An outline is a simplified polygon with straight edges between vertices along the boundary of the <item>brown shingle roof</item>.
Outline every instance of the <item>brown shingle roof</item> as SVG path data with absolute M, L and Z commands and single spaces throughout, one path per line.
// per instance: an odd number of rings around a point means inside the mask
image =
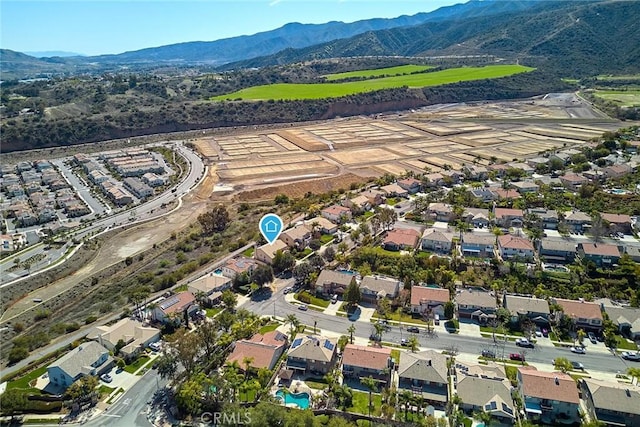
M 626 224 L 630 223 L 631 219 L 629 215 L 621 214 L 606 213 L 602 213 L 601 216 L 602 219 L 610 223 L 617 224 Z
M 385 369 L 388 365 L 388 360 L 391 356 L 391 349 L 385 348 L 370 347 L 350 344 L 346 344 L 342 358 L 343 364 L 352 366 L 363 367 L 380 370 Z
M 611 256 L 620 256 L 619 250 L 617 246 L 608 244 L 582 243 L 582 247 L 583 251 L 586 255 Z
M 564 314 L 573 318 L 594 319 L 603 319 L 600 307 L 598 304 L 592 302 L 588 302 L 565 299 L 556 298 L 555 302 L 562 307 Z
M 440 288 L 434 288 L 419 286 L 413 286 L 411 289 L 411 305 L 420 305 L 421 301 L 432 301 L 445 303 L 450 301 L 450 297 L 449 290 Z
M 579 403 L 579 396 L 576 382 L 567 374 L 559 372 L 544 372 L 529 368 L 529 369 L 518 368 L 522 379 L 522 387 L 524 395 L 544 399 L 555 400 L 560 402 Z
M 498 242 L 499 246 L 503 248 L 524 250 L 528 250 L 533 251 L 534 249 L 533 244 L 527 239 L 521 237 L 509 235 L 503 235 L 498 237 Z
M 495 217 L 498 219 L 508 216 L 513 217 L 523 217 L 523 211 L 519 209 L 501 208 L 495 208 Z

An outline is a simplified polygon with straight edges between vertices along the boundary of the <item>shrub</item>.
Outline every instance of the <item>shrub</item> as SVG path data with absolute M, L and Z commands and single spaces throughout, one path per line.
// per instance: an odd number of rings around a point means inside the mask
M 98 317 L 94 315 L 90 316 L 88 316 L 85 320 L 85 324 L 89 324 L 94 322 L 96 321 Z
M 10 365 L 18 362 L 21 360 L 25 359 L 29 355 L 29 351 L 27 348 L 23 347 L 13 347 L 10 351 L 7 357 Z

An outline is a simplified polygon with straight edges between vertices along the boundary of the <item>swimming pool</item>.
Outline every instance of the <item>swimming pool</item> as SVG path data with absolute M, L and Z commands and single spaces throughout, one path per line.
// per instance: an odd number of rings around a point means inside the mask
M 222 275 L 222 269 L 220 268 L 217 269 L 213 272 L 218 275 Z
M 301 409 L 307 409 L 309 406 L 309 393 L 289 393 L 285 394 L 281 389 L 276 392 L 276 396 L 284 401 L 285 405 L 291 404 L 295 404 Z

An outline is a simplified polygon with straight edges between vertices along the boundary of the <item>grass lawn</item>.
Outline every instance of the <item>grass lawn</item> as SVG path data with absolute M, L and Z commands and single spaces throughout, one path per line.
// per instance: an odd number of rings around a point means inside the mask
M 119 388 L 117 392 L 110 398 L 108 399 L 107 404 L 111 404 L 120 394 L 124 393 L 124 389 L 123 388 Z
M 114 387 L 110 387 L 103 384 L 101 384 L 98 388 L 98 392 L 105 398 L 113 392 L 113 391 L 117 389 Z
M 205 309 L 207 317 L 213 317 L 225 309 L 222 307 L 215 307 L 213 308 L 209 308 Z
M 493 333 L 494 329 L 492 328 L 494 327 L 486 326 L 480 326 L 480 331 L 484 333 L 494 334 Z M 505 335 L 522 336 L 523 338 L 524 334 L 520 331 L 507 330 L 509 329 L 503 331 L 507 334 Z M 499 327 L 496 331 L 496 336 L 502 336 L 503 334 L 500 329 Z
M 261 334 L 264 334 L 268 332 L 274 331 L 280 325 L 279 323 L 271 322 L 261 327 L 258 332 Z
M 397 365 L 399 363 L 400 359 L 400 350 L 396 349 L 392 349 L 391 352 L 391 356 Z
M 308 248 L 305 248 L 303 251 L 299 252 L 296 253 L 295 258 L 300 260 L 304 258 L 313 252 L 312 249 Z
M 374 214 L 374 213 L 370 211 L 366 211 L 363 215 L 365 220 L 375 215 Z
M 390 206 L 394 206 L 398 203 L 398 199 L 394 198 L 388 198 L 387 200 L 386 198 L 385 204 L 389 205 Z
M 173 291 L 177 293 L 178 292 L 183 292 L 188 290 L 188 285 L 184 284 L 185 285 L 181 285 L 173 289 Z
M 334 241 L 334 236 L 330 234 L 322 234 L 320 238 L 321 243 L 324 244 L 331 242 L 333 239 Z
M 249 258 L 253 256 L 255 249 L 255 247 L 250 247 L 242 253 L 245 256 Z
M 330 302 L 329 300 L 325 300 L 314 296 L 309 293 L 310 292 L 304 291 L 302 291 L 295 295 L 296 299 L 302 302 L 305 302 L 302 300 L 300 300 L 300 295 L 303 294 L 307 296 L 305 298 L 309 297 L 309 304 L 314 305 L 325 308 L 329 306 Z
M 352 405 L 354 405 L 346 410 L 350 411 L 368 415 L 369 413 L 368 405 L 369 405 L 369 392 L 352 391 Z M 371 409 L 371 414 L 377 416 L 381 414 L 381 395 L 376 393 L 372 394 L 372 402 L 373 406 Z
M 124 370 L 129 373 L 133 374 L 138 369 L 146 364 L 150 359 L 148 356 L 140 356 L 140 357 L 136 359 L 133 363 L 130 364 L 125 366 Z
M 30 383 L 47 372 L 46 366 L 44 366 L 35 370 L 24 376 L 15 380 L 8 382 L 7 389 L 23 389 L 31 391 L 38 394 L 41 394 L 41 391 L 31 386 Z
M 390 251 L 378 246 L 374 248 L 377 253 L 381 255 L 384 255 L 394 257 L 400 257 L 401 255 L 399 251 Z
M 389 314 L 389 320 L 393 321 L 418 324 L 426 326 L 429 323 L 418 316 L 415 317 L 411 314 L 404 313 L 401 309 L 396 310 L 396 311 Z M 383 318 L 377 311 L 372 318 L 372 322 L 374 318 Z
M 632 350 L 636 351 L 638 349 L 635 343 L 629 341 L 625 338 L 621 336 L 617 335 L 616 334 L 617 348 L 617 349 L 624 350 Z
M 313 379 L 308 379 L 304 380 L 305 384 L 309 387 L 313 389 L 322 390 L 326 388 L 327 384 L 325 380 L 321 378 L 315 378 Z
M 516 65 L 492 65 L 490 66 L 453 68 L 435 72 L 404 75 L 350 82 L 338 83 L 302 84 L 283 83 L 250 87 L 231 93 L 210 98 L 212 100 L 223 100 L 232 99 L 255 100 L 284 99 L 290 100 L 331 98 L 391 88 L 399 88 L 404 86 L 413 87 L 423 87 L 443 85 L 465 81 L 481 80 L 491 78 L 497 78 L 534 70 L 533 68 Z
M 252 402 L 255 401 L 256 394 L 256 390 L 249 390 L 246 392 L 240 392 L 238 393 L 238 397 L 240 401 L 248 402 Z
M 377 77 L 388 75 L 397 75 L 406 74 L 428 70 L 433 68 L 432 66 L 414 65 L 404 65 L 400 66 L 390 67 L 375 69 L 370 69 L 339 73 L 331 74 L 325 76 L 328 81 L 332 81 L 357 77 L 364 77 L 368 78 Z

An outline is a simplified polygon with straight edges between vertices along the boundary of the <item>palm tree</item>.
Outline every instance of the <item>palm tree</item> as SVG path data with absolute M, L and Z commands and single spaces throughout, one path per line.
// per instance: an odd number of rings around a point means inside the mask
M 287 315 L 285 323 L 289 323 L 290 325 L 290 336 L 293 337 L 295 331 L 296 333 L 299 328 L 300 324 L 300 323 L 295 314 L 291 314 Z
M 245 382 L 248 378 L 251 366 L 254 361 L 254 358 L 245 356 L 243 359 L 243 363 L 245 372 Z
M 223 377 L 227 386 L 231 392 L 231 401 L 235 401 L 236 396 L 238 388 L 244 381 L 243 377 L 238 373 L 239 364 L 235 361 L 226 367 Z
M 398 396 L 398 400 L 400 404 L 404 406 L 404 420 L 406 423 L 407 419 L 407 414 L 409 405 L 412 400 L 413 396 L 413 394 L 408 390 L 403 390 Z
M 347 330 L 350 336 L 350 343 L 353 344 L 354 342 L 354 336 L 353 336 L 356 331 L 356 328 L 354 324 L 351 324 Z
M 382 323 L 376 323 L 374 324 L 375 334 L 379 341 L 382 341 L 382 334 L 385 332 L 386 328 Z
M 414 335 L 415 336 L 411 336 L 408 341 L 409 346 L 412 352 L 416 352 L 417 351 L 419 347 L 419 343 L 418 338 Z
M 378 384 L 376 380 L 371 377 L 373 376 L 369 376 L 369 377 L 361 379 L 361 383 L 366 387 L 367 387 L 369 394 L 369 416 L 371 416 L 371 410 L 373 405 L 372 402 L 372 393 L 377 390 L 377 388 Z
M 486 410 L 482 410 L 473 413 L 473 418 L 481 422 L 486 426 L 490 426 L 492 421 L 492 417 L 490 413 L 485 411 Z

